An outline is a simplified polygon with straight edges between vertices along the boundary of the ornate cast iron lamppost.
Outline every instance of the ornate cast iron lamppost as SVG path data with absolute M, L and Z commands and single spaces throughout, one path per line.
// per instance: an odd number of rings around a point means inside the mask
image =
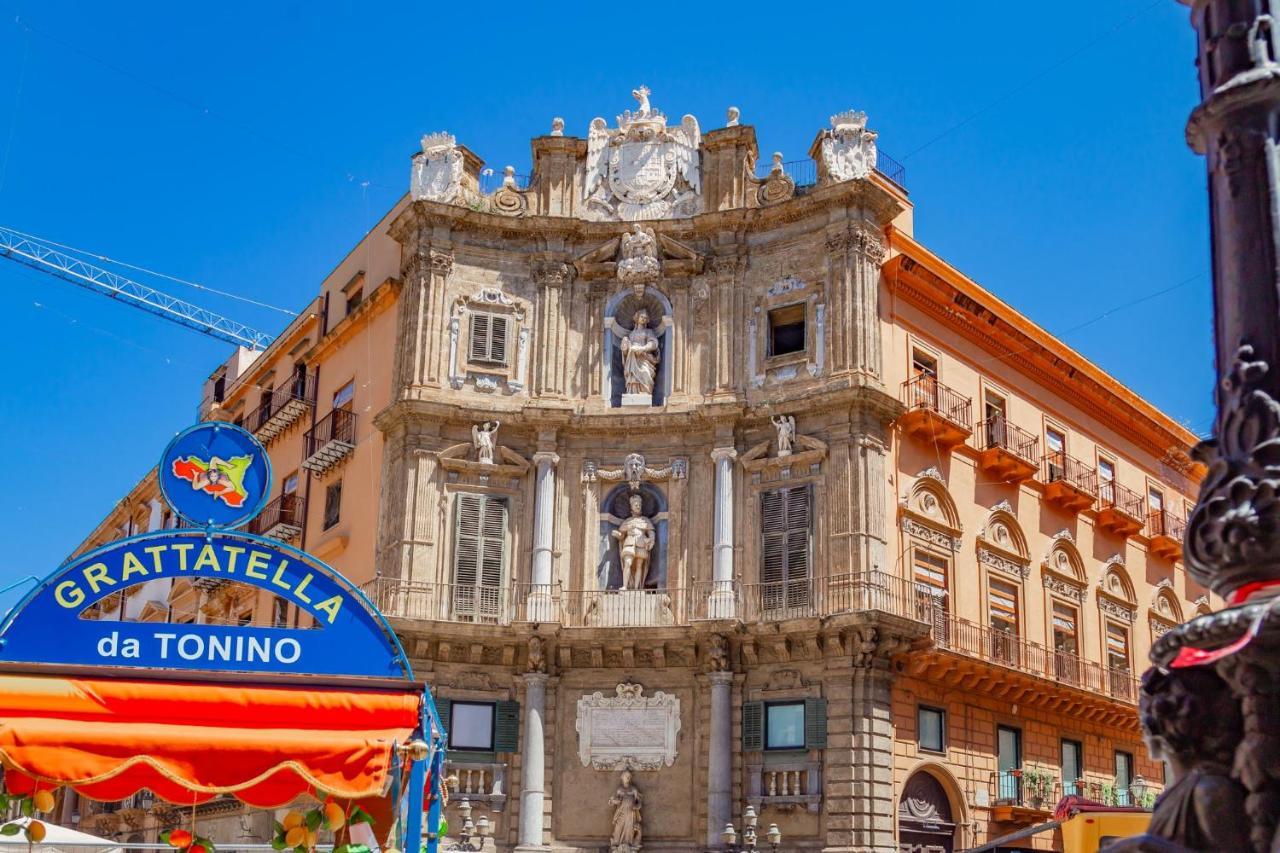
M 1197 446 L 1195 456 L 1209 468 L 1188 526 L 1184 552 L 1189 573 L 1227 601 L 1226 608 L 1178 627 L 1153 644 L 1152 667 L 1144 677 L 1139 714 L 1152 752 L 1168 760 L 1175 779 L 1157 803 L 1149 835 L 1121 842 L 1112 850 L 1280 850 L 1280 581 L 1280 220 L 1280 23 L 1268 12 L 1274 0 L 1186 0 L 1198 37 L 1198 68 L 1202 101 L 1187 122 L 1187 143 L 1208 161 L 1218 387 L 1215 437 Z

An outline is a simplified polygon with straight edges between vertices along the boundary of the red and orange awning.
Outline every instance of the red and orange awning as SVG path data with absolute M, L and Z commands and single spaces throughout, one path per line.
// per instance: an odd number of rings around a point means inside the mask
M 354 688 L 334 689 L 40 676 L 0 675 L 0 759 L 9 791 L 22 794 L 38 787 L 68 786 L 90 799 L 117 802 L 145 788 L 164 800 L 189 806 L 226 793 L 256 807 L 281 807 L 306 792 L 322 792 L 344 800 L 387 796 L 395 744 L 407 744 L 419 722 L 420 695 L 413 692 Z

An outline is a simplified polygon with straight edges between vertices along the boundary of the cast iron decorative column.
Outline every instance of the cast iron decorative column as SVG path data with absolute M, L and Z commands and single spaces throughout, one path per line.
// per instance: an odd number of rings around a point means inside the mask
M 525 723 L 521 757 L 522 767 L 519 845 L 521 849 L 543 847 L 545 776 L 545 739 L 544 724 L 546 688 L 548 676 L 545 672 L 529 672 L 524 675 L 525 685 Z
M 732 618 L 736 615 L 733 588 L 733 560 L 734 556 L 733 531 L 734 517 L 733 494 L 733 460 L 736 456 L 736 450 L 730 446 L 713 449 L 711 455 L 716 465 L 715 484 L 713 589 L 710 597 L 708 614 L 712 618 Z
M 1153 645 L 1151 657 L 1156 667 L 1145 675 L 1140 715 L 1149 740 L 1172 761 L 1175 782 L 1157 804 L 1150 833 L 1188 849 L 1276 849 L 1280 786 L 1275 767 L 1280 753 L 1280 584 L 1280 254 L 1280 64 L 1280 42 L 1265 0 L 1182 0 L 1190 5 L 1199 45 L 1197 62 L 1202 99 L 1186 125 L 1189 145 L 1207 156 L 1218 376 L 1216 436 L 1195 448 L 1194 456 L 1209 467 L 1188 525 L 1184 553 L 1189 573 L 1227 600 L 1226 608 L 1173 629 Z M 1224 680 L 1234 695 L 1234 702 L 1221 690 Z

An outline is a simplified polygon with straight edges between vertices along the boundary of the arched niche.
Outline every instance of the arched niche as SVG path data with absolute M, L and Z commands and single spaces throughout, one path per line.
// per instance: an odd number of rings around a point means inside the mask
M 1108 563 L 1103 575 L 1101 583 L 1101 590 L 1111 597 L 1118 599 L 1129 605 L 1136 605 L 1136 598 L 1133 586 L 1122 563 L 1114 560 Z
M 900 506 L 901 526 L 904 533 L 913 538 L 953 552 L 960 549 L 962 528 L 957 508 L 940 473 L 933 467 L 918 475 L 908 492 L 903 496 Z
M 977 554 L 979 562 L 1007 574 L 1025 579 L 1029 576 L 1031 559 L 1025 534 L 1007 502 L 1001 502 L 992 509 L 978 537 Z
M 625 387 L 620 339 L 633 329 L 635 313 L 642 309 L 649 313 L 651 327 L 657 336 L 659 357 L 654 383 L 653 406 L 663 405 L 671 392 L 673 370 L 671 364 L 673 324 L 673 310 L 669 299 L 655 287 L 645 287 L 641 295 L 630 288 L 622 290 L 609 299 L 604 308 L 602 349 L 603 357 L 602 396 L 609 401 L 610 407 L 621 407 Z
M 1164 587 L 1157 590 L 1152 603 L 1152 608 L 1155 613 L 1168 620 L 1178 623 L 1184 622 L 1182 607 L 1172 589 L 1168 587 Z
M 913 773 L 903 786 L 897 809 L 899 850 L 955 851 L 958 826 L 963 823 L 960 813 L 963 801 L 956 796 L 958 788 L 943 768 L 921 769 Z M 962 803 L 958 809 L 952 803 Z
M 1055 575 L 1077 582 L 1083 586 L 1087 581 L 1083 559 L 1073 539 L 1065 530 L 1054 536 L 1043 566 Z
M 597 588 L 603 590 L 616 590 L 622 588 L 622 573 L 617 543 L 611 535 L 630 514 L 629 500 L 632 494 L 639 494 L 642 499 L 642 513 L 655 524 L 655 541 L 643 587 L 647 589 L 664 589 L 667 585 L 668 518 L 668 503 L 665 494 L 651 483 L 641 483 L 633 490 L 629 484 L 620 484 L 605 494 L 599 505 L 599 559 L 596 569 Z

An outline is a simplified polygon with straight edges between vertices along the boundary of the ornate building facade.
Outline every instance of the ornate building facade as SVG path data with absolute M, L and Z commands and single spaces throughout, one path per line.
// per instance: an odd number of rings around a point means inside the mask
M 1181 564 L 1182 520 L 1201 471 L 1187 456 L 1195 437 L 917 242 L 905 180 L 859 112 L 835 114 L 802 162 L 759 164 L 754 130 L 731 108 L 726 125 L 703 132 L 694 116 L 670 123 L 639 88 L 636 108 L 570 137 L 559 119 L 533 142 L 532 176 L 488 186 L 481 159 L 445 132 L 426 135 L 411 167 L 411 190 L 325 280 L 319 296 L 264 353 L 238 353 L 208 380 L 201 415 L 236 420 L 266 442 L 279 482 L 253 531 L 292 542 L 345 571 L 386 612 L 450 722 L 453 827 L 462 801 L 491 820 L 498 849 L 689 851 L 720 848 L 748 806 L 785 838 L 781 850 L 955 850 L 1043 821 L 1064 793 L 1135 804 L 1161 787 L 1162 771 L 1140 748 L 1133 672 L 1154 639 L 1210 603 Z M 223 580 L 177 579 L 169 587 L 140 587 L 86 617 L 297 623 L 294 611 Z M 81 547 L 170 522 L 148 477 Z M 1019 843 L 1049 850 L 1051 834 Z

